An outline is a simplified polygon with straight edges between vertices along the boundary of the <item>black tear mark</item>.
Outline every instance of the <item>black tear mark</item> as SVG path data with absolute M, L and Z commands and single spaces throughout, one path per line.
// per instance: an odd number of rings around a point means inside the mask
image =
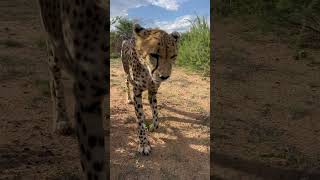
M 156 66 L 152 71 L 152 75 L 154 72 L 158 67 L 158 61 L 159 59 L 157 57 L 157 61 Z

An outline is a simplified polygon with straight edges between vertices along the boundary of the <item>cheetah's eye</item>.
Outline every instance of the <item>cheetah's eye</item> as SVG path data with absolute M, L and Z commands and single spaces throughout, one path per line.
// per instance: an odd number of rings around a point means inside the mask
M 159 59 L 160 57 L 160 55 L 158 54 L 151 53 L 150 56 L 156 59 Z

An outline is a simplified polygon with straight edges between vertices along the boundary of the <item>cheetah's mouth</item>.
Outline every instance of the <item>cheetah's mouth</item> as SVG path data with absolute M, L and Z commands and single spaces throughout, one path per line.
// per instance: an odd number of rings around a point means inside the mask
M 153 82 L 156 84 L 160 84 L 162 81 L 161 80 L 153 79 Z
M 151 75 L 152 79 L 152 81 L 156 84 L 160 84 L 161 82 L 162 81 L 153 75 Z
M 157 77 L 152 76 L 152 79 L 155 84 L 159 84 L 167 80 L 168 78 L 163 79 L 157 76 Z
M 149 72 L 149 74 L 153 82 L 153 83 L 158 84 L 160 84 L 162 82 L 161 79 L 159 79 L 155 74 L 153 69 L 152 71 L 148 65 L 147 68 Z

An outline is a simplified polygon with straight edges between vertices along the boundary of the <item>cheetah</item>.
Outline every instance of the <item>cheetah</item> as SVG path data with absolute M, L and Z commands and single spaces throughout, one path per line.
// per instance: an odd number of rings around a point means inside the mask
M 149 29 L 141 27 L 139 24 L 134 24 L 133 30 L 134 38 L 123 41 L 121 51 L 121 57 L 123 68 L 126 74 L 127 98 L 129 104 L 133 103 L 131 99 L 130 88 L 130 83 L 133 87 L 134 101 L 135 113 L 138 120 L 138 130 L 139 144 L 138 151 L 145 155 L 149 155 L 151 152 L 151 147 L 145 131 L 145 116 L 143 111 L 142 98 L 142 92 L 148 89 L 148 98 L 152 112 L 153 120 L 148 130 L 152 131 L 158 128 L 158 117 L 157 100 L 156 95 L 161 83 L 169 78 L 171 74 L 173 64 L 175 63 L 178 51 L 177 43 L 180 37 L 179 32 L 173 32 L 169 34 L 162 30 L 158 29 Z
M 60 134 L 65 135 L 69 133 L 71 128 L 71 124 L 67 115 L 61 75 L 62 70 L 66 71 L 74 80 L 73 87 L 73 92 L 75 99 L 75 126 L 74 131 L 77 136 L 79 146 L 82 171 L 86 179 L 105 180 L 109 172 L 106 166 L 105 139 L 104 138 L 105 133 L 103 127 L 103 115 L 102 108 L 104 95 L 109 94 L 109 48 L 106 43 L 109 42 L 106 28 L 110 25 L 108 16 L 109 8 L 107 2 L 103 2 L 98 0 L 39 0 L 40 15 L 43 28 L 46 33 L 49 71 L 51 75 L 51 94 L 53 103 L 54 123 L 54 131 Z

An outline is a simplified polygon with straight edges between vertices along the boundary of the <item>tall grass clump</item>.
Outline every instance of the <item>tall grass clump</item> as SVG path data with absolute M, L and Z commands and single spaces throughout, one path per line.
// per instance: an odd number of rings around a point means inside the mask
M 197 71 L 203 73 L 203 75 L 209 75 L 210 69 L 210 32 L 209 25 L 205 18 L 206 17 L 202 17 L 197 16 L 194 20 L 190 21 L 191 25 L 190 29 L 186 32 L 181 34 L 181 39 L 179 43 L 179 53 L 177 59 L 177 63 L 178 65 L 187 67 Z

